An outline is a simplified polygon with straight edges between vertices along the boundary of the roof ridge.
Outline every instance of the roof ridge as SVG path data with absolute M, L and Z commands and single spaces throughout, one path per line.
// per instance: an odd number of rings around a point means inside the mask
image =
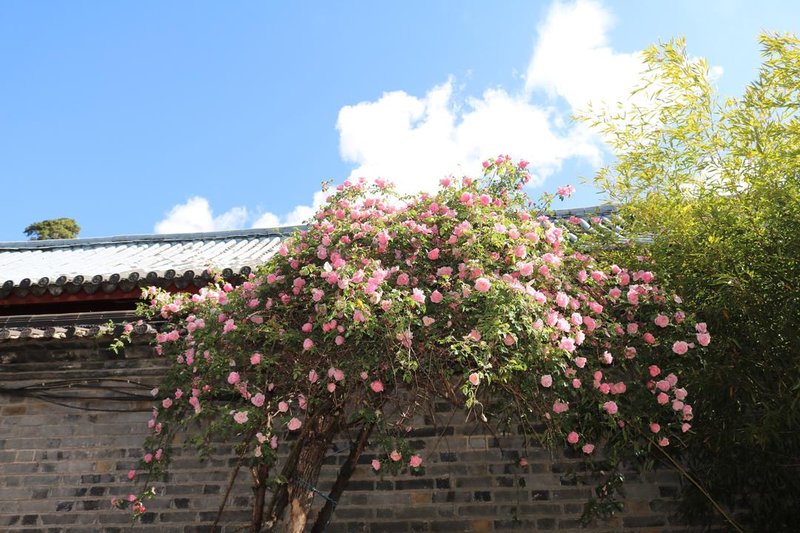
M 273 228 L 240 229 L 220 231 L 183 233 L 127 235 L 102 237 L 70 239 L 19 241 L 12 241 L 0 242 L 0 251 L 61 249 L 62 248 L 82 248 L 106 245 L 117 245 L 129 243 L 162 242 L 188 242 L 200 240 L 221 240 L 233 238 L 264 237 L 288 237 L 297 230 L 305 228 L 307 226 L 298 225 Z

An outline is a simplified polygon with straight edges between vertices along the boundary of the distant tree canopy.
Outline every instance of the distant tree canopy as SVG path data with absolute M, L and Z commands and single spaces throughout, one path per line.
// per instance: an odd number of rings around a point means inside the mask
M 24 233 L 32 240 L 63 239 L 71 239 L 77 237 L 81 228 L 73 218 L 55 218 L 33 223 L 28 226 L 24 229 Z

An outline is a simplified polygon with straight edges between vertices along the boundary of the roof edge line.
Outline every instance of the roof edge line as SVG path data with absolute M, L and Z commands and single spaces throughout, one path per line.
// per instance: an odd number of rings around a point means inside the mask
M 183 242 L 199 240 L 221 240 L 240 237 L 288 237 L 298 230 L 304 229 L 308 226 L 301 225 L 272 228 L 265 228 L 243 229 L 207 232 L 129 235 L 103 237 L 54 240 L 12 241 L 0 242 L 0 250 L 12 251 L 16 250 L 49 249 L 81 247 L 93 245 L 152 242 Z

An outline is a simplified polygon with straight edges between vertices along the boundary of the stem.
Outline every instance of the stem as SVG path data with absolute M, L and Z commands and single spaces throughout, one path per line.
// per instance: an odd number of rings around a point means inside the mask
M 213 533 L 217 528 L 228 499 L 234 484 L 244 460 L 244 457 L 247 451 L 247 445 L 254 436 L 255 434 L 255 430 L 251 430 L 249 434 L 241 444 L 242 448 L 238 458 L 237 464 L 231 477 L 220 505 L 215 519 L 210 531 Z
M 289 502 L 289 484 L 295 477 L 303 450 L 306 445 L 314 425 L 313 421 L 319 416 L 326 415 L 333 407 L 331 402 L 327 401 L 312 415 L 307 418 L 293 446 L 289 455 L 286 459 L 280 474 L 282 481 L 275 490 L 266 509 L 267 522 L 265 527 L 267 531 L 274 531 Z
M 228 499 L 242 464 L 243 457 L 240 456 L 239 460 L 227 486 L 226 491 L 221 502 L 215 519 L 213 523 L 210 531 L 213 532 L 217 531 L 217 528 Z
M 290 515 L 288 523 L 288 533 L 304 533 L 309 511 L 316 491 L 314 486 L 318 479 L 320 470 L 327 451 L 340 426 L 342 416 L 341 411 L 321 413 L 313 419 L 306 422 L 311 428 L 303 442 L 298 458 L 294 478 L 290 480 L 290 485 L 288 489 L 288 498 L 290 502 Z
M 287 458 L 281 471 L 280 476 L 284 481 L 275 490 L 265 513 L 268 518 L 267 527 L 267 531 L 272 531 L 279 519 L 282 515 L 288 502 L 288 480 L 293 478 L 302 446 L 310 426 L 306 424 Z
M 253 504 L 253 509 L 250 529 L 251 533 L 260 533 L 263 521 L 265 499 L 267 487 L 267 481 L 269 474 L 269 467 L 265 464 L 259 464 L 253 471 L 255 500 Z
M 374 422 L 370 422 L 362 426 L 357 440 L 354 446 L 351 448 L 350 453 L 346 461 L 342 466 L 335 482 L 323 507 L 319 512 L 310 533 L 323 533 L 335 509 L 335 502 L 338 502 L 356 468 L 358 460 L 362 454 L 374 427 Z
M 738 524 L 735 520 L 691 474 L 660 446 L 655 443 L 656 447 L 666 458 L 673 467 L 699 490 L 713 506 L 734 529 L 740 533 L 745 533 L 744 529 Z

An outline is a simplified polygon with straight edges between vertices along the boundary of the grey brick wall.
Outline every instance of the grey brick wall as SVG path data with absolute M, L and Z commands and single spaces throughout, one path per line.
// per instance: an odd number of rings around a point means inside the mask
M 465 416 L 438 413 L 435 431 L 428 416 L 412 436 L 425 460 L 423 475 L 375 475 L 368 464 L 372 457 L 367 451 L 336 511 L 328 532 L 358 532 L 469 531 L 480 532 L 552 530 L 565 531 L 670 532 L 686 531 L 672 514 L 679 488 L 676 474 L 659 469 L 640 479 L 633 475 L 626 485 L 625 512 L 584 529 L 578 521 L 592 487 L 578 482 L 570 472 L 582 470 L 582 459 L 565 453 L 554 456 L 540 448 L 525 448 L 520 437 L 491 435 L 471 423 L 464 423 Z M 0 531 L 63 532 L 129 531 L 130 523 L 127 513 L 110 508 L 111 497 L 127 495 L 134 486 L 125 476 L 141 456 L 149 405 L 145 402 L 113 402 L 103 397 L 107 389 L 73 387 L 60 393 L 73 398 L 56 400 L 73 406 L 56 405 L 28 395 L 0 393 Z M 94 341 L 33 343 L 29 341 L 0 344 L 0 387 L 7 389 L 62 380 L 105 380 L 107 386 L 124 387 L 124 379 L 153 384 L 163 366 L 143 347 L 130 349 L 124 358 L 107 352 Z M 202 462 L 191 449 L 175 455 L 169 485 L 158 485 L 159 497 L 148 503 L 148 511 L 132 532 L 208 532 L 232 472 L 233 458 L 222 453 Z M 223 532 L 239 531 L 248 522 L 251 491 L 248 471 L 241 472 L 221 522 Z M 326 462 L 319 488 L 324 491 L 347 455 L 347 443 L 337 443 Z M 83 410 L 100 407 L 118 409 L 122 412 Z M 518 459 L 526 456 L 530 464 L 520 468 Z M 100 396 L 95 400 L 77 399 L 73 396 Z

